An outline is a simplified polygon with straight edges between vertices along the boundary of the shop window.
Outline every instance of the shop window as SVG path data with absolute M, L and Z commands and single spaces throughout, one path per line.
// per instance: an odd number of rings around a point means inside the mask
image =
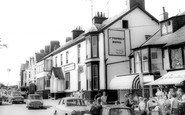
M 182 56 L 182 52 L 181 48 L 176 48 L 178 49 L 171 49 L 171 62 L 172 60 L 171 64 L 172 68 L 182 68 L 183 66 Z
M 68 72 L 69 73 L 65 73 L 66 83 L 66 89 L 70 89 L 70 73 Z
M 135 69 L 136 73 L 141 73 L 141 52 L 140 51 L 136 51 L 135 54 Z
M 148 72 L 149 71 L 148 66 L 148 49 L 143 49 L 142 52 L 142 71 L 144 72 Z
M 151 68 L 152 72 L 154 72 L 158 71 L 162 69 L 162 52 L 161 48 L 151 48 Z

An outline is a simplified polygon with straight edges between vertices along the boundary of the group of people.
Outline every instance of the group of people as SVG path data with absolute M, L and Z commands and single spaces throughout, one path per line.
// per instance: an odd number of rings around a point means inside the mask
M 103 91 L 103 93 L 100 91 L 98 91 L 97 95 L 95 95 L 93 102 L 90 108 L 90 114 L 95 115 L 101 115 L 102 105 L 103 105 L 107 104 L 107 97 L 109 96 L 107 96 L 105 91 Z
M 134 105 L 133 101 L 129 101 L 132 99 L 127 96 L 126 97 L 125 105 L 129 107 L 134 107 L 132 108 L 136 111 L 138 111 L 143 115 L 185 115 L 185 95 L 182 89 L 180 88 L 174 89 L 176 88 L 169 88 L 168 91 L 161 90 L 160 87 L 155 95 L 155 97 L 151 97 L 148 99 L 144 97 L 140 96 L 138 98 L 138 103 L 135 103 Z

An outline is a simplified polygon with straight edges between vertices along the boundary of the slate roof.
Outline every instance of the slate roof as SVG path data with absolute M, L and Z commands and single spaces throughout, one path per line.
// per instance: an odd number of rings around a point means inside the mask
M 37 62 L 41 61 L 43 57 L 47 55 L 46 53 L 35 53 L 36 61 Z
M 53 66 L 52 71 L 54 74 L 56 78 L 64 80 L 65 79 L 63 74 L 62 69 L 61 67 L 54 67 Z
M 140 46 L 141 47 L 153 45 L 164 45 L 164 47 L 175 45 L 180 44 L 185 44 L 185 26 L 182 27 L 173 33 L 168 34 L 163 36 L 161 36 L 161 31 L 159 30 L 147 41 Z

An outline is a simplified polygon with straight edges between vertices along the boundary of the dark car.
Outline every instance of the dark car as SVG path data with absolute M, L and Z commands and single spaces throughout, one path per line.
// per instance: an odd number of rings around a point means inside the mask
M 134 115 L 134 111 L 132 109 L 122 105 L 105 105 L 104 107 L 103 105 L 102 114 L 103 115 Z
M 33 108 L 43 108 L 43 97 L 41 95 L 37 94 L 30 94 L 29 93 L 28 98 L 26 102 L 26 106 L 28 109 Z

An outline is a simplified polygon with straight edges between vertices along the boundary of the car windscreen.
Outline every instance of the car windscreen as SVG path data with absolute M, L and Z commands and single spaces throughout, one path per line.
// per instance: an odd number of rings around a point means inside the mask
M 21 93 L 19 92 L 13 92 L 13 96 L 21 96 Z
M 32 95 L 28 96 L 28 99 L 32 99 L 39 100 L 43 98 L 39 95 Z
M 72 100 L 67 100 L 67 106 L 85 106 L 85 104 L 84 100 L 80 99 L 70 99 Z
M 110 115 L 132 115 L 132 113 L 130 109 L 120 108 L 114 108 L 110 110 Z

